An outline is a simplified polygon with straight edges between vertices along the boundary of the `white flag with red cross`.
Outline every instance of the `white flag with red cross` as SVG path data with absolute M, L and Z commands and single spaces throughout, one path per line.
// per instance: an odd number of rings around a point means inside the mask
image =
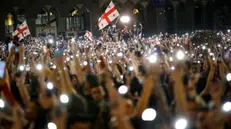
M 24 21 L 13 33 L 12 35 L 14 36 L 18 36 L 19 38 L 19 40 L 21 40 L 25 38 L 26 36 L 30 35 L 29 27 L 28 26 L 26 21 Z
M 92 33 L 91 32 L 86 30 L 85 36 L 91 41 L 93 40 L 92 37 Z
M 99 30 L 103 29 L 104 28 L 108 25 L 119 16 L 119 13 L 117 9 L 116 8 L 115 4 L 111 1 L 109 5 L 108 4 L 107 8 L 104 13 L 100 18 L 98 22 Z

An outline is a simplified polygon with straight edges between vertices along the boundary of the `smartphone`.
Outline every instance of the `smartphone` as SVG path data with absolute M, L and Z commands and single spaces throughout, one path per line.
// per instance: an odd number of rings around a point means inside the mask
M 90 64 L 91 69 L 92 68 L 94 68 L 94 63 L 92 61 Z
M 8 44 L 8 50 L 10 53 L 11 48 L 13 47 L 13 43 L 11 42 L 9 43 Z
M 5 62 L 1 61 L 0 62 L 0 78 L 3 78 L 4 77 L 5 67 L 6 66 Z
M 217 60 L 219 64 L 221 61 L 221 55 L 219 55 Z
M 55 110 L 55 115 L 58 119 L 61 115 L 61 113 L 62 111 L 60 106 L 57 106 Z
M 19 52 L 18 48 L 16 46 L 15 51 L 16 53 Z
M 60 48 L 56 51 L 55 56 L 56 57 L 54 58 L 59 59 L 63 56 L 64 50 L 61 48 Z

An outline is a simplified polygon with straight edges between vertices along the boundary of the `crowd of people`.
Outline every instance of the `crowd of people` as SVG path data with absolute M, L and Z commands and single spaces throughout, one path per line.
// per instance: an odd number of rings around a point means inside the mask
M 208 42 L 191 40 L 198 32 L 175 35 L 162 34 L 153 36 L 149 38 L 143 38 L 139 35 L 133 36 L 129 32 L 119 38 L 115 38 L 105 33 L 98 39 L 94 39 L 90 41 L 86 39 L 61 39 L 54 41 L 54 39 L 43 40 L 40 38 L 30 38 L 20 42 L 17 37 L 0 44 L 1 48 L 1 62 L 5 63 L 5 67 L 0 69 L 4 75 L 0 80 L 1 97 L 0 98 L 0 129 L 115 129 L 226 129 L 231 129 L 231 72 L 230 74 L 231 47 L 229 37 L 231 38 L 231 33 L 229 32 L 219 32 L 215 36 L 222 37 L 220 41 L 213 42 L 213 35 L 208 38 Z M 8 45 L 11 41 L 13 45 Z

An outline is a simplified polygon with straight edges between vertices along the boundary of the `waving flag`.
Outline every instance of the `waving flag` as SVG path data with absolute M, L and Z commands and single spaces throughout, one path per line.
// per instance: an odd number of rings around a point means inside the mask
M 104 28 L 108 25 L 119 16 L 119 13 L 115 6 L 113 2 L 111 1 L 109 5 L 108 4 L 107 8 L 104 13 L 100 18 L 98 22 L 99 30 L 100 30 Z
M 91 41 L 92 41 L 92 33 L 91 32 L 86 30 L 85 36 Z
M 26 36 L 30 35 L 29 27 L 28 26 L 26 21 L 24 21 L 15 31 L 15 33 L 14 31 L 12 35 L 14 36 L 18 36 L 19 38 L 19 40 L 21 40 L 25 38 Z

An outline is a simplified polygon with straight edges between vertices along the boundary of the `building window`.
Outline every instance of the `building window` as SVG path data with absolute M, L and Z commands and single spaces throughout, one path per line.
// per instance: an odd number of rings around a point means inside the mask
M 25 11 L 23 10 L 19 10 L 17 14 L 17 27 L 21 25 L 26 19 Z
M 53 8 L 49 9 L 51 10 L 43 9 L 41 9 L 40 13 L 37 15 L 36 24 L 37 27 L 36 28 L 37 36 L 42 37 L 51 36 L 55 37 L 57 34 L 57 21 L 56 23 L 57 19 L 57 11 Z
M 73 9 L 70 11 L 70 15 L 69 18 L 66 19 L 66 29 L 69 31 L 74 31 L 85 30 L 85 17 L 84 13 L 81 13 L 79 9 Z

